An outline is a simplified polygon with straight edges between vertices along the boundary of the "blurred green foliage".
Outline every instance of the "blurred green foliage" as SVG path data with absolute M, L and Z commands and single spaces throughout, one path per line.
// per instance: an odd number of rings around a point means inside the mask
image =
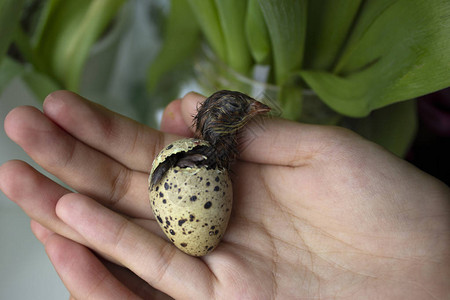
M 146 81 L 149 98 L 160 96 L 173 97 L 167 90 L 176 90 L 181 71 L 191 67 L 206 45 L 217 61 L 243 77 L 254 80 L 256 70 L 266 69 L 265 84 L 277 86 L 278 92 L 277 100 L 284 117 L 299 121 L 311 121 L 308 110 L 322 108 L 304 103 L 304 90 L 313 90 L 322 105 L 335 113 L 330 120 L 322 123 L 346 126 L 377 142 L 399 155 L 404 154 L 414 134 L 416 125 L 415 106 L 413 101 L 405 101 L 450 86 L 450 1 L 445 0 L 229 0 L 170 0 L 170 7 L 163 21 L 163 43 L 157 56 L 149 65 Z M 40 100 L 54 89 L 67 89 L 79 92 L 83 69 L 93 46 L 105 32 L 117 23 L 122 5 L 134 0 L 0 0 L 0 92 L 12 78 L 21 77 Z M 219 82 L 215 88 L 240 89 L 229 82 Z M 155 109 L 155 105 L 140 105 L 145 109 Z

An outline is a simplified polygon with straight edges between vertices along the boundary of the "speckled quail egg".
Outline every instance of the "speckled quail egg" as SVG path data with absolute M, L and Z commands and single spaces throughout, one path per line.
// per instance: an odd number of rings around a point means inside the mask
M 192 256 L 203 256 L 210 252 L 218 245 L 226 230 L 232 207 L 232 184 L 227 170 L 220 167 L 210 168 L 206 165 L 200 167 L 187 164 L 170 165 L 165 169 L 164 164 L 176 157 L 185 156 L 190 153 L 194 153 L 193 156 L 200 155 L 196 160 L 207 159 L 200 154 L 195 154 L 201 148 L 210 147 L 209 143 L 203 140 L 189 138 L 176 141 L 165 147 L 158 155 L 153 163 L 149 179 L 149 195 L 152 209 L 158 223 L 166 235 L 177 248 Z M 159 177 L 156 183 L 151 181 L 154 175 Z M 163 172 L 158 171 L 162 168 Z
M 232 205 L 232 186 L 228 171 L 233 161 L 238 155 L 238 133 L 254 116 L 268 112 L 271 108 L 244 94 L 236 91 L 223 90 L 214 93 L 201 104 L 194 119 L 195 135 L 196 139 L 181 139 L 165 147 L 154 160 L 149 180 L 149 195 L 153 213 L 160 226 L 170 240 L 182 251 L 193 256 L 202 256 L 211 252 L 219 243 L 225 232 L 230 216 Z

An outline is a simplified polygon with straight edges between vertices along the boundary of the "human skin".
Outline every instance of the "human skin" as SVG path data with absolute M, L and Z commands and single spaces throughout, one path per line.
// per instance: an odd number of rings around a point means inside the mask
M 376 145 L 345 129 L 334 127 L 301 124 L 274 118 L 260 118 L 249 124 L 242 134 L 244 145 L 240 158 L 233 166 L 234 205 L 228 229 L 219 247 L 207 256 L 196 258 L 184 254 L 167 241 L 152 213 L 147 195 L 147 177 L 154 157 L 165 145 L 183 136 L 192 136 L 190 125 L 198 103 L 205 97 L 191 93 L 169 104 L 164 113 L 160 132 L 119 115 L 69 92 L 59 91 L 48 96 L 44 103 L 43 112 L 31 107 L 19 107 L 10 112 L 5 121 L 5 130 L 9 137 L 26 151 L 37 163 L 71 187 L 76 194 L 52 181 L 22 161 L 10 161 L 0 167 L 0 189 L 30 216 L 32 230 L 44 246 L 53 265 L 74 299 L 121 299 L 148 298 L 165 299 L 167 295 L 179 299 L 442 299 L 450 297 L 450 190 L 446 185 Z

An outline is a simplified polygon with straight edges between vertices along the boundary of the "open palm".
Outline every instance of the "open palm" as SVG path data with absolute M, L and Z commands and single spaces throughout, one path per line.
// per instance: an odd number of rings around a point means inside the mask
M 191 94 L 170 104 L 164 113 L 162 129 L 172 134 L 158 132 L 107 110 L 68 92 L 58 92 L 49 96 L 44 105 L 44 113 L 29 107 L 21 107 L 10 113 L 5 122 L 6 131 L 32 158 L 78 193 L 73 193 L 42 175 L 23 162 L 11 161 L 0 167 L 0 188 L 32 218 L 32 229 L 45 246 L 51 260 L 73 297 L 102 299 L 144 297 L 173 297 L 179 299 L 227 299 L 392 298 L 442 298 L 449 295 L 450 259 L 449 189 L 443 184 L 373 144 L 344 129 L 299 124 L 276 119 L 264 119 L 251 123 L 243 135 L 244 145 L 240 160 L 233 169 L 234 206 L 228 230 L 221 244 L 213 253 L 201 258 L 190 257 L 178 250 L 166 240 L 152 214 L 147 195 L 147 177 L 153 159 L 162 147 L 183 135 L 190 135 L 190 126 L 197 103 L 205 98 Z M 89 247 L 102 255 L 96 257 Z

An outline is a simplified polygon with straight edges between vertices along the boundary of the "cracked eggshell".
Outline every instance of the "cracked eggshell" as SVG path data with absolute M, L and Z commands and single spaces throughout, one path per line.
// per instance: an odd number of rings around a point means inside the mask
M 168 145 L 163 149 L 162 149 L 154 160 L 152 166 L 151 172 L 150 173 L 150 177 L 161 162 L 162 162 L 169 156 L 182 152 L 187 152 L 199 146 L 211 146 L 207 141 L 198 139 L 190 138 L 177 140 L 172 143 Z
M 210 252 L 218 245 L 226 230 L 231 212 L 232 204 L 232 184 L 227 170 L 209 169 L 205 167 L 195 168 L 188 168 L 173 167 L 167 171 L 158 183 L 150 189 L 149 194 L 152 209 L 158 223 L 169 239 L 182 251 L 192 256 L 203 256 Z M 191 139 L 182 139 L 171 144 L 162 150 L 154 162 L 150 176 L 156 168 L 165 158 L 176 153 L 190 150 L 198 146 L 209 145 L 206 141 Z

